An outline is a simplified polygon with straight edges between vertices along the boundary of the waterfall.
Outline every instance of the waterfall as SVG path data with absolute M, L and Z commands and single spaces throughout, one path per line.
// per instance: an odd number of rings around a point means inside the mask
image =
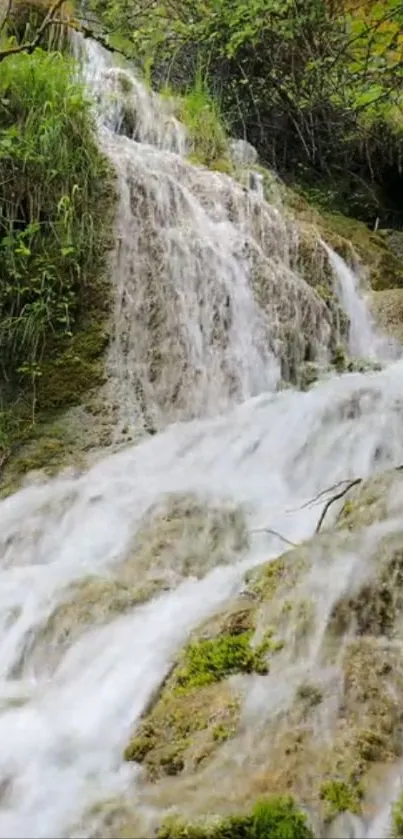
M 352 357 L 373 360 L 381 360 L 397 358 L 400 353 L 400 348 L 397 342 L 382 335 L 376 329 L 367 304 L 359 289 L 359 277 L 333 249 L 323 242 L 335 275 L 337 288 L 341 303 L 349 318 L 350 323 L 349 338 L 349 350 Z
M 305 393 L 291 389 L 275 392 L 280 375 L 286 376 L 306 359 L 327 359 L 333 328 L 328 306 L 300 274 L 293 259 L 292 236 L 296 233 L 279 210 L 225 175 L 192 166 L 185 158 L 187 137 L 168 103 L 161 103 L 125 70 L 107 65 L 98 47 L 89 43 L 87 78 L 100 107 L 100 142 L 115 167 L 118 179 L 117 244 L 111 267 L 116 286 L 115 331 L 109 355 L 107 397 L 118 404 L 118 424 L 150 422 L 159 433 L 104 459 L 80 476 L 63 475 L 39 486 L 28 486 L 0 503 L 0 837 L 89 836 L 85 819 L 99 803 L 126 795 L 148 823 L 137 765 L 123 763 L 122 755 L 128 736 L 191 630 L 241 587 L 245 570 L 281 553 L 285 544 L 268 526 L 296 543 L 313 535 L 319 509 L 306 503 L 336 482 L 391 467 L 403 462 L 402 361 L 388 364 L 381 372 L 334 377 Z M 318 580 L 317 603 L 328 604 L 334 587 L 348 587 L 354 555 Z M 351 309 L 344 300 L 353 325 L 350 335 L 357 352 L 371 355 L 372 340 L 361 316 L 353 317 L 357 296 Z M 83 604 L 80 595 L 91 582 L 105 599 Z M 168 509 L 175 509 L 178 523 L 182 507 L 183 525 L 170 538 Z M 339 277 L 346 270 L 331 253 L 331 261 Z M 153 599 L 141 596 L 155 585 Z
M 90 43 L 83 58 L 86 79 L 96 99 L 101 145 L 117 171 L 119 200 L 117 223 L 117 245 L 112 262 L 112 274 L 116 278 L 115 329 L 108 362 L 109 388 L 105 399 L 117 405 L 117 425 L 123 427 L 142 424 L 157 430 L 172 421 L 211 415 L 253 396 L 275 389 L 280 379 L 296 381 L 303 361 L 327 362 L 332 346 L 340 340 L 337 318 L 314 287 L 302 274 L 297 261 L 298 231 L 279 207 L 266 203 L 261 190 L 247 188 L 227 175 L 189 164 L 186 157 L 189 145 L 186 129 L 176 119 L 174 101 L 155 96 L 125 68 L 110 66 L 110 60 L 98 45 Z

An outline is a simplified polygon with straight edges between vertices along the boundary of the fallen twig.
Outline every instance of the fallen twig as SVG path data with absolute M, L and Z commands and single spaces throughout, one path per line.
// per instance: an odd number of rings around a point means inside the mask
M 319 532 L 329 508 L 336 501 L 343 497 L 350 489 L 359 484 L 364 480 L 361 478 L 357 478 L 350 481 L 346 487 L 327 501 L 319 519 L 315 532 L 318 533 Z
M 284 542 L 289 545 L 293 547 L 297 547 L 297 543 L 292 542 L 277 531 L 273 529 L 265 527 L 263 528 L 259 528 L 252 530 L 253 533 L 264 532 L 266 532 L 279 538 Z
M 319 503 L 324 495 L 336 489 L 343 484 L 349 483 L 350 479 L 344 479 L 339 481 L 333 485 L 327 488 L 319 493 L 312 499 L 300 506 L 294 508 L 290 508 L 287 512 L 293 512 L 301 510 L 309 507 Z

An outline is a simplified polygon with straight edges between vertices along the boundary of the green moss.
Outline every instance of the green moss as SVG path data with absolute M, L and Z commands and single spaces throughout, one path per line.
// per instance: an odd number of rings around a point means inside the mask
M 286 565 L 283 557 L 280 557 L 268 563 L 262 568 L 257 571 L 253 571 L 245 576 L 246 583 L 248 584 L 248 589 L 264 600 L 269 600 L 273 598 L 278 588 L 284 580 L 286 573 Z
M 321 689 L 316 685 L 305 682 L 298 687 L 296 694 L 296 698 L 301 701 L 306 705 L 310 707 L 314 707 L 318 705 L 322 702 L 323 697 Z
M 88 309 L 87 314 L 87 325 L 83 324 L 82 328 L 68 340 L 66 348 L 53 359 L 46 359 L 42 366 L 42 375 L 37 387 L 37 398 L 38 410 L 47 415 L 52 411 L 59 409 L 65 409 L 73 405 L 78 404 L 86 392 L 103 384 L 104 380 L 103 354 L 109 340 L 104 315 L 100 311 Z M 108 292 L 105 287 L 102 292 L 106 300 Z
M 144 719 L 123 753 L 126 760 L 144 764 L 149 778 L 152 782 L 162 775 L 179 773 L 185 769 L 192 771 L 202 762 L 209 758 L 224 740 L 228 740 L 235 733 L 240 711 L 239 701 L 225 682 L 212 684 L 183 693 L 177 693 L 170 680 L 163 689 L 161 695 Z
M 222 724 L 218 724 L 220 725 L 215 726 L 212 731 L 213 739 L 220 742 L 224 742 L 229 739 L 232 735 L 234 733 L 232 729 L 227 727 Z
M 176 676 L 177 690 L 188 690 L 222 680 L 234 673 L 241 672 L 249 673 L 254 672 L 264 674 L 268 672 L 268 667 L 265 657 L 269 647 L 267 638 L 261 647 L 253 649 L 250 643 L 253 633 L 249 631 L 237 635 L 225 634 L 213 639 L 198 640 L 190 643 L 185 651 L 182 664 L 178 670 Z
M 270 602 L 279 592 L 294 588 L 296 583 L 309 562 L 309 557 L 305 548 L 291 551 L 248 572 L 245 576 L 245 580 L 248 592 L 256 597 L 261 601 L 265 601 Z
M 391 817 L 391 826 L 390 839 L 403 839 L 403 792 L 392 806 Z
M 250 815 L 234 815 L 224 819 L 205 820 L 202 824 L 188 824 L 177 819 L 167 820 L 161 827 L 158 833 L 158 839 L 313 839 L 313 834 L 308 824 L 305 814 L 298 810 L 292 797 L 284 797 L 270 797 L 257 802 Z
M 320 798 L 324 801 L 326 806 L 325 813 L 325 818 L 330 821 L 337 815 L 342 812 L 348 811 L 358 815 L 361 811 L 361 800 L 363 796 L 363 792 L 360 785 L 352 785 L 340 780 L 328 780 L 321 785 L 320 792 Z

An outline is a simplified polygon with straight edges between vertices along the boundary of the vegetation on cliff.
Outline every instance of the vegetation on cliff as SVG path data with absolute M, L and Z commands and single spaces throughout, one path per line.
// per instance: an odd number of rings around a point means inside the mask
M 30 435 L 34 423 L 50 419 L 55 412 L 77 402 L 85 391 L 96 384 L 102 374 L 97 362 L 107 340 L 105 330 L 109 296 L 105 274 L 105 255 L 109 245 L 110 221 L 114 198 L 113 180 L 108 164 L 99 151 L 96 140 L 91 106 L 77 78 L 75 64 L 67 54 L 39 48 L 30 55 L 23 53 L 9 56 L 0 66 L 0 272 L 2 279 L 0 294 L 0 464 L 7 456 L 14 442 Z M 16 3 L 6 29 L 7 44 L 17 42 L 23 26 L 39 31 L 34 4 Z
M 383 224 L 403 224 L 400 163 L 403 148 L 402 91 L 403 65 L 402 0 L 364 0 L 358 3 L 326 2 L 322 0 L 237 0 L 233 3 L 226 0 L 174 0 L 168 3 L 163 0 L 125 0 L 124 4 L 109 0 L 92 0 L 91 6 L 101 16 L 106 28 L 113 31 L 112 42 L 121 45 L 142 65 L 153 82 L 161 86 L 168 83 L 181 93 L 192 87 L 195 79 L 201 75 L 218 103 L 232 134 L 246 138 L 257 147 L 263 163 L 274 168 L 293 181 L 297 180 L 330 204 L 373 224 L 379 215 Z

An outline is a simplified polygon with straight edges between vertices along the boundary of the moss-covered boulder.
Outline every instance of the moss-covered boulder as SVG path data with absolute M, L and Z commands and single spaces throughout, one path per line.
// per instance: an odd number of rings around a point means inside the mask
M 201 628 L 200 632 L 186 647 L 175 665 L 171 674 L 125 750 L 125 758 L 145 765 L 149 779 L 154 780 L 163 774 L 168 775 L 195 771 L 200 764 L 208 759 L 218 747 L 232 736 L 239 720 L 240 704 L 239 691 L 231 680 L 231 676 L 250 673 L 265 674 L 268 670 L 268 659 L 282 646 L 268 632 L 258 645 L 252 645 L 253 633 L 253 619 L 252 610 L 239 605 L 223 615 L 219 622 L 208 622 Z

